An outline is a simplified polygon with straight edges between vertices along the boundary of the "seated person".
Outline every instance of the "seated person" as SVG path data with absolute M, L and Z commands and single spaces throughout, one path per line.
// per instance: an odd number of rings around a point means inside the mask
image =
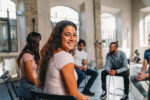
M 144 99 L 146 99 L 148 95 L 148 92 L 146 91 L 145 90 L 141 84 L 140 85 L 140 81 L 150 80 L 149 79 L 149 71 L 147 70 L 146 72 L 147 64 L 150 64 L 150 49 L 149 49 L 145 51 L 144 56 L 144 60 L 143 65 L 141 69 L 141 72 L 138 73 L 138 76 L 131 76 L 131 78 L 130 78 L 133 84 L 139 91 L 144 97 Z
M 129 76 L 127 64 L 127 59 L 125 53 L 122 51 L 118 50 L 118 42 L 111 42 L 109 48 L 109 53 L 107 54 L 106 61 L 105 69 L 106 70 L 102 71 L 101 79 L 102 83 L 102 87 L 103 93 L 102 91 L 101 99 L 107 98 L 106 97 L 106 77 L 107 75 L 116 76 L 122 76 L 124 79 L 124 89 L 125 87 L 124 93 L 125 93 L 121 99 L 121 100 L 125 100 L 128 99 L 129 83 Z
M 91 69 L 89 69 L 85 66 L 87 66 L 86 64 L 87 54 L 83 49 L 86 45 L 85 41 L 80 39 L 78 43 L 78 47 L 75 53 L 74 57 L 75 69 L 78 75 L 78 79 L 77 82 L 78 88 L 79 86 L 82 81 L 82 80 L 86 78 L 86 75 L 92 76 L 91 77 L 85 87 L 83 91 L 83 94 L 91 95 L 91 96 L 95 94 L 96 93 L 92 93 L 90 90 L 91 87 L 98 75 L 98 72 Z
M 44 93 L 54 94 L 59 95 L 74 96 L 79 100 L 91 100 L 90 98 L 82 94 L 78 91 L 77 84 L 77 76 L 76 72 L 74 68 L 74 62 L 72 54 L 70 53 L 69 52 L 74 49 L 75 46 L 77 42 L 77 37 L 76 33 L 77 29 L 76 25 L 72 22 L 64 20 L 57 23 L 52 32 L 48 40 L 42 49 L 41 54 L 42 60 L 41 58 L 41 63 L 39 73 L 39 86 L 44 87 Z
M 21 78 L 19 82 L 19 85 L 16 91 L 18 96 L 21 98 L 29 99 L 32 100 L 32 96 L 30 92 L 31 89 L 35 89 L 37 85 L 37 65 L 39 64 L 40 60 L 39 48 L 41 37 L 42 36 L 38 33 L 36 32 L 32 32 L 28 34 L 26 41 L 27 42 L 24 48 L 20 54 L 17 60 L 17 62 L 18 66 L 21 71 Z

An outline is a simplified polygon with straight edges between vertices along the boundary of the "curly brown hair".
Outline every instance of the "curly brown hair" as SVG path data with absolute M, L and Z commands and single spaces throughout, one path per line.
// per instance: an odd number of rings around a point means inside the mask
M 19 56 L 17 60 L 18 68 L 19 66 L 21 57 L 26 53 L 31 53 L 29 54 L 34 55 L 34 59 L 37 65 L 38 63 L 39 65 L 40 58 L 39 47 L 39 43 L 41 39 L 41 37 L 40 33 L 34 32 L 30 32 L 27 37 L 26 42 L 27 42 L 25 46 Z
M 64 20 L 59 22 L 58 22 L 52 31 L 52 32 L 48 40 L 43 47 L 41 51 L 41 57 L 42 57 L 39 70 L 39 86 L 42 86 L 40 87 L 44 86 L 46 74 L 47 68 L 48 65 L 47 65 L 49 61 L 53 55 L 54 51 L 55 51 L 61 46 L 61 42 L 62 32 L 63 32 L 65 27 L 68 26 L 73 26 L 77 31 L 76 25 L 72 22 Z

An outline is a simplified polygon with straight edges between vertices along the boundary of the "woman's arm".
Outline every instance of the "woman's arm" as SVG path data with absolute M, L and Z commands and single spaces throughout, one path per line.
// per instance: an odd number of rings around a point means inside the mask
M 32 65 L 32 60 L 28 60 L 30 61 L 26 61 L 25 64 L 25 71 L 27 79 L 27 80 L 37 86 L 37 80 L 38 79 L 34 78 L 33 74 Z
M 81 94 L 78 90 L 77 86 L 77 82 L 75 78 L 74 71 L 74 64 L 72 63 L 70 63 L 66 65 L 61 69 L 61 72 L 62 76 L 66 91 L 67 91 L 70 96 L 74 96 L 79 100 L 91 100 L 91 99 Z

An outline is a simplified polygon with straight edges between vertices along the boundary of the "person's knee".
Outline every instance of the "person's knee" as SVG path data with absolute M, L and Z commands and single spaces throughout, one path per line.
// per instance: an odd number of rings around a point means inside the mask
M 86 78 L 86 75 L 84 74 L 83 73 L 80 77 L 82 80 Z

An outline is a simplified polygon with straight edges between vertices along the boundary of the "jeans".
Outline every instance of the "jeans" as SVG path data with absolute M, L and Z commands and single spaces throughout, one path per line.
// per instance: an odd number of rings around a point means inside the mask
M 131 76 L 130 79 L 133 84 L 144 97 L 147 97 L 148 96 L 148 92 L 144 89 L 140 82 L 140 81 L 136 80 L 136 76 Z M 141 81 L 145 81 L 149 80 L 149 78 L 148 78 L 147 78 Z M 147 71 L 146 73 L 148 73 Z
M 36 88 L 35 85 L 31 84 L 25 77 L 24 80 L 23 78 L 19 84 L 18 88 L 16 90 L 17 94 L 20 98 L 31 99 L 32 97 L 32 96 L 30 92 L 31 89 L 35 89 Z
M 91 77 L 85 87 L 84 90 L 90 90 L 90 89 L 92 85 L 96 79 L 98 75 L 98 72 L 91 69 L 87 69 L 86 71 L 82 71 L 77 68 L 74 69 L 76 70 L 78 77 L 77 84 L 79 88 L 80 83 L 86 78 L 86 75 L 91 76 Z
M 128 95 L 129 89 L 129 75 L 128 71 L 124 71 L 126 72 L 123 72 L 115 75 L 118 76 L 122 76 L 124 80 L 124 89 L 125 87 L 124 92 L 127 96 Z M 105 70 L 103 70 L 102 73 L 101 79 L 102 83 L 102 87 L 103 91 L 106 91 L 106 76 L 110 74 Z

